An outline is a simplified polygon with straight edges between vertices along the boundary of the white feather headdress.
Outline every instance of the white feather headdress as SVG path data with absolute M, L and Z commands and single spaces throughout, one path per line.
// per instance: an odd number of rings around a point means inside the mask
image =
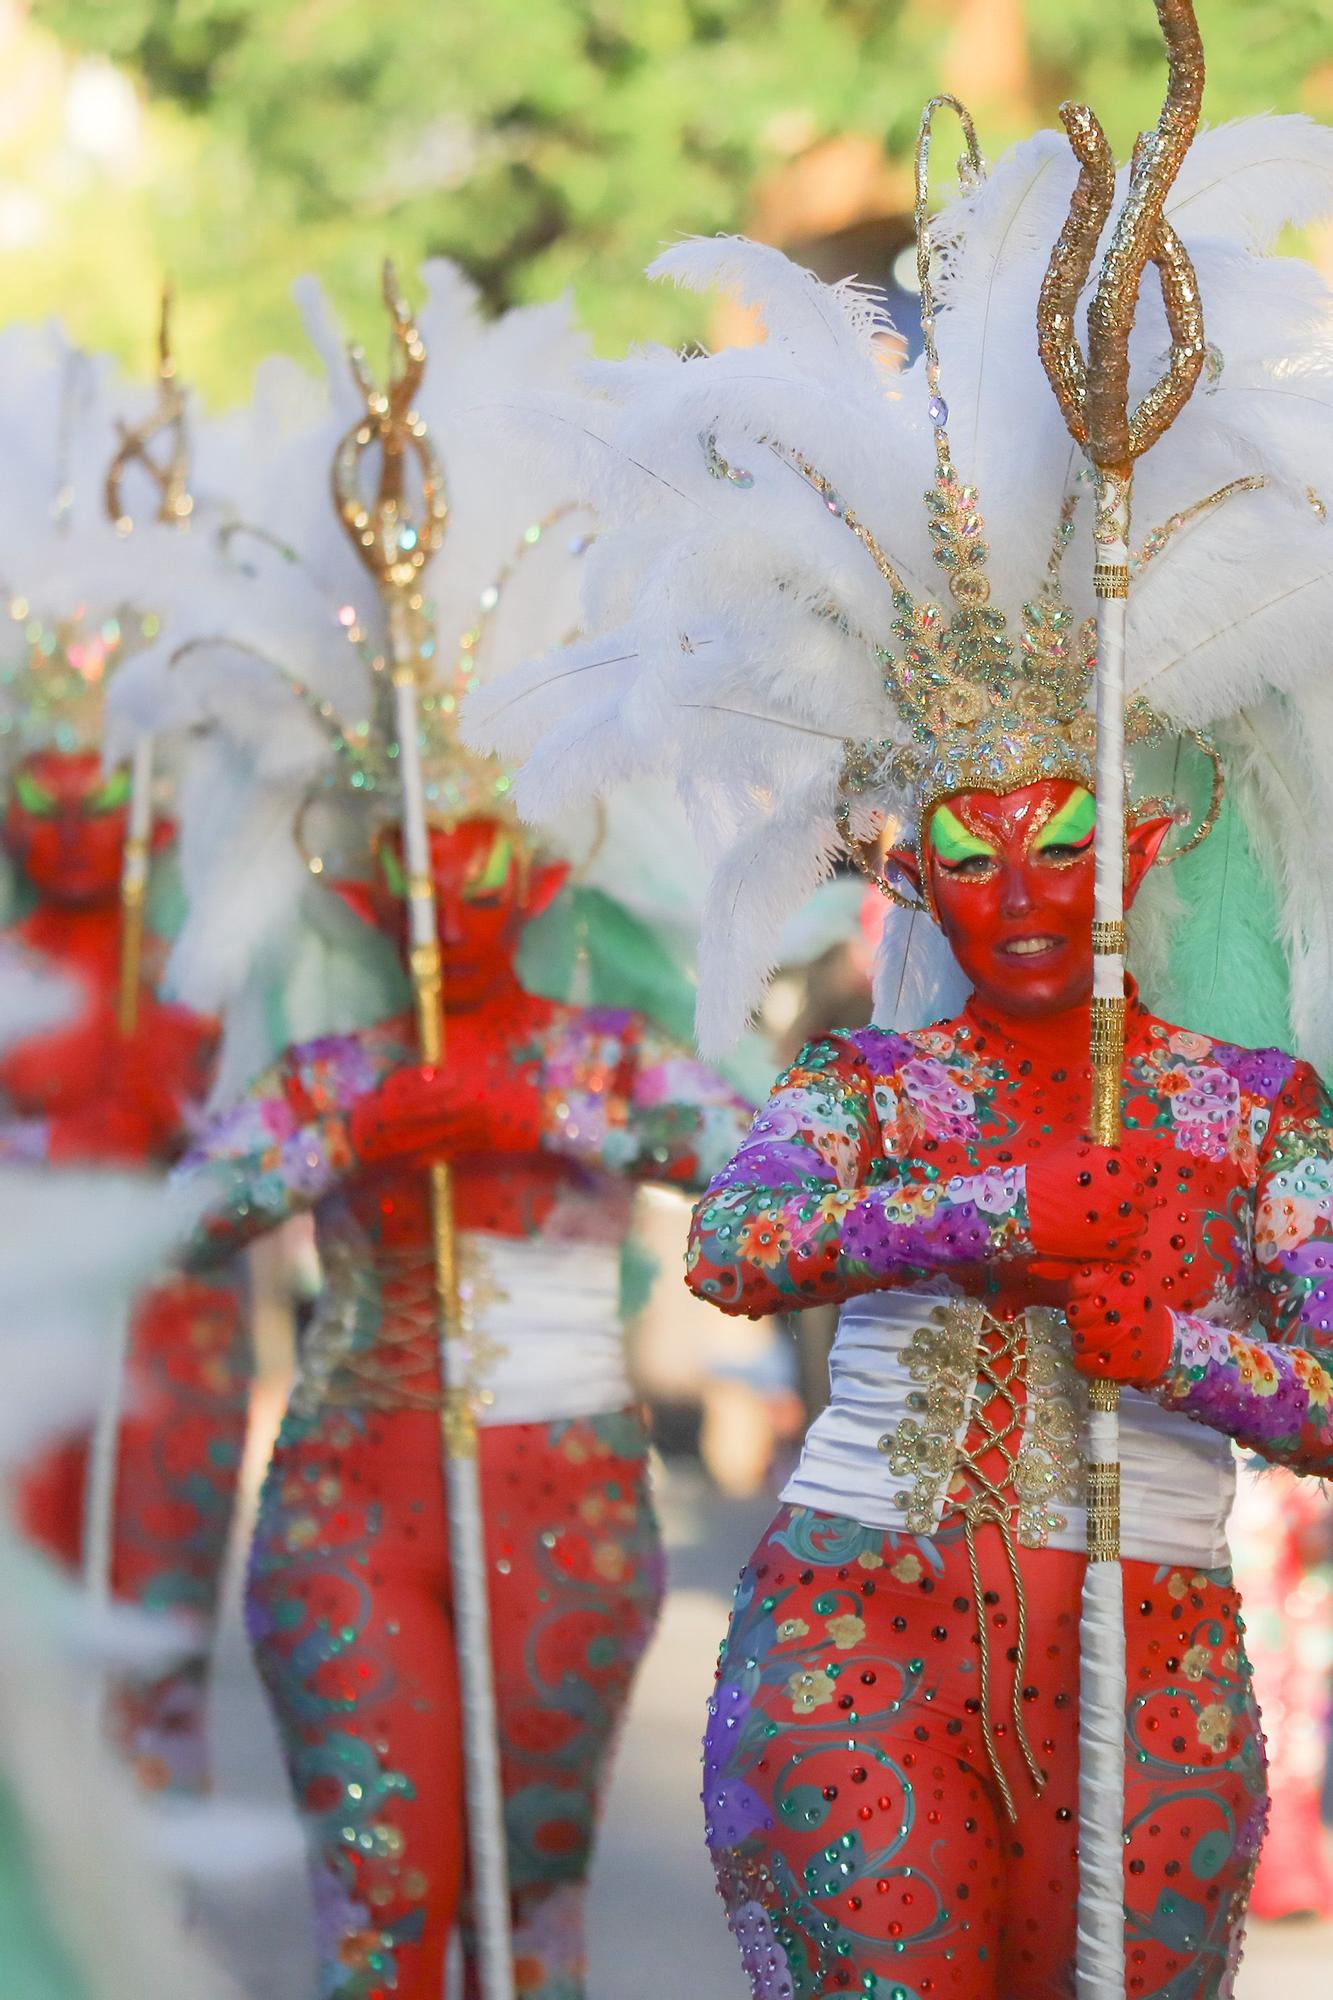
M 759 348 L 683 357 L 653 352 L 594 371 L 601 413 L 583 426 L 581 490 L 609 526 L 588 561 L 583 641 L 473 695 L 467 724 L 477 743 L 521 760 L 520 809 L 541 817 L 587 788 L 656 773 L 673 777 L 716 859 L 700 971 L 699 1039 L 707 1050 L 727 1046 L 753 1010 L 771 966 L 777 924 L 833 864 L 852 746 L 880 810 L 906 818 L 918 803 L 900 757 L 921 742 L 899 697 L 915 643 L 932 672 L 939 653 L 939 559 L 968 565 L 982 543 L 992 612 L 1016 655 L 1051 641 L 1049 582 L 1058 574 L 1059 640 L 1074 647 L 1091 613 L 1091 494 L 1038 358 L 1035 329 L 1038 289 L 1070 200 L 1075 168 L 1063 137 L 1047 132 L 1018 147 L 937 219 L 940 385 L 948 409 L 931 408 L 923 363 L 891 376 L 879 356 L 883 312 L 863 289 L 822 284 L 774 250 L 732 239 L 682 244 L 659 260 L 654 273 L 697 288 L 718 286 L 759 311 L 767 337 Z M 1333 323 L 1327 293 L 1307 265 L 1265 254 L 1286 222 L 1333 210 L 1333 134 L 1295 118 L 1251 120 L 1201 136 L 1192 148 L 1167 209 L 1196 266 L 1210 340 L 1208 380 L 1135 476 L 1136 581 L 1130 597 L 1130 685 L 1174 731 L 1205 729 L 1275 696 L 1305 701 L 1333 615 Z M 1155 379 L 1167 333 L 1159 310 L 1144 303 L 1130 353 L 1136 380 Z M 945 427 L 958 484 L 940 533 L 938 433 Z M 566 449 L 571 414 L 559 408 L 515 419 Z
M 200 433 L 197 456 L 210 494 L 225 495 L 225 527 L 211 539 L 208 564 L 184 574 L 172 595 L 170 640 L 138 657 L 117 680 L 109 713 L 118 744 L 144 731 L 191 739 L 177 810 L 187 915 L 167 972 L 170 989 L 188 1004 L 226 1017 L 218 1099 L 241 1087 L 272 1046 L 257 1024 L 265 983 L 293 977 L 292 940 L 324 950 L 341 914 L 311 882 L 309 844 L 359 858 L 371 826 L 361 803 L 394 811 L 393 762 L 384 706 L 388 636 L 380 594 L 349 540 L 329 490 L 336 447 L 365 412 L 343 341 L 320 289 L 310 280 L 297 287 L 307 327 L 328 374 L 317 384 L 286 360 L 264 364 L 249 408 Z M 542 473 L 499 457 L 492 414 L 522 384 L 568 384 L 586 348 L 564 303 L 486 319 L 471 285 L 449 264 L 426 266 L 427 301 L 416 322 L 430 360 L 415 404 L 440 463 L 449 511 L 442 547 L 427 573 L 431 685 L 422 707 L 437 725 L 440 784 L 476 757 L 449 744 L 459 689 L 475 673 L 502 670 L 575 629 L 586 516 L 567 508 L 557 468 Z M 320 1018 L 301 1022 L 306 1034 L 356 1025 L 367 1000 L 343 950 Z M 490 805 L 508 810 L 508 780 L 494 764 L 483 775 Z
M 155 518 L 158 496 L 132 465 L 126 468 L 121 497 L 132 511 L 133 533 L 111 520 L 107 479 L 123 434 L 150 422 L 154 392 L 120 379 L 108 361 L 73 348 L 57 325 L 0 331 L 0 591 L 0 754 L 6 762 L 36 748 L 98 748 L 105 690 L 117 666 L 151 641 L 162 623 L 164 576 L 188 554 L 178 526 Z

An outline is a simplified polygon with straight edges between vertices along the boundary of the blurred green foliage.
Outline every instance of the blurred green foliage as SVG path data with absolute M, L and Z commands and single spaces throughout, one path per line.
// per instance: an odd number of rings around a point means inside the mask
M 844 130 L 872 135 L 894 159 L 908 154 L 921 102 L 958 66 L 961 6 L 948 0 L 416 0 L 42 0 L 35 19 L 72 50 L 106 56 L 136 78 L 146 98 L 153 171 L 117 199 L 85 202 L 81 227 L 91 240 L 82 265 L 95 285 L 71 316 L 80 334 L 124 345 L 130 337 L 124 283 L 111 306 L 98 303 L 122 248 L 133 272 L 154 258 L 174 273 L 181 300 L 180 345 L 189 372 L 215 395 L 242 394 L 255 358 L 271 347 L 301 348 L 286 286 L 299 269 L 319 271 L 354 327 L 374 329 L 374 270 L 386 250 L 410 273 L 424 255 L 456 256 L 497 306 L 573 287 L 602 347 L 614 350 L 633 337 L 683 338 L 701 327 L 699 301 L 646 293 L 639 273 L 659 246 L 681 234 L 743 228 L 756 181 L 807 145 Z M 1029 99 L 978 106 L 992 154 L 1072 92 L 1092 100 L 1120 150 L 1154 114 L 1162 79 L 1161 48 L 1150 0 L 1026 0 Z M 1325 110 L 1333 97 L 1326 0 L 1199 0 L 1211 63 L 1208 111 L 1213 121 L 1267 108 Z M 62 263 L 34 259 L 28 285 L 45 307 Z M 0 280 L 0 303 L 12 309 L 23 260 Z M 146 331 L 152 310 L 133 308 Z

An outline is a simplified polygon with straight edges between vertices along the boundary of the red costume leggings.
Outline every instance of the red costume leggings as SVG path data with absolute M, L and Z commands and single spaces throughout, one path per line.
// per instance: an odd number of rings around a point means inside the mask
M 142 1782 L 148 1789 L 195 1793 L 206 1785 L 205 1681 L 247 1421 L 250 1378 L 248 1322 L 237 1288 L 181 1276 L 155 1287 L 136 1304 L 127 1348 L 112 1530 L 111 1586 L 118 1599 L 176 1615 L 192 1636 L 185 1659 L 169 1673 L 120 1683 L 112 1696 L 111 1725 Z M 19 1484 L 19 1517 L 31 1539 L 71 1569 L 81 1563 L 88 1466 L 88 1439 L 77 1436 L 47 1450 L 26 1472 Z
M 276 1712 L 310 1844 L 323 2000 L 440 2000 L 448 1936 L 461 1914 L 465 1841 L 459 1710 L 438 1415 L 428 1411 L 302 1410 L 298 1399 L 284 1423 L 262 1497 L 247 1598 L 251 1640 Z M 483 1428 L 480 1446 L 518 1991 L 524 2000 L 583 2000 L 582 1904 L 599 1800 L 618 1723 L 660 1599 L 660 1549 L 646 1485 L 646 1438 L 638 1418 L 627 1413 L 564 1422 Z
M 1016 1808 L 1012 1822 L 986 1749 L 976 1602 L 960 1526 L 918 1540 L 795 1507 L 781 1510 L 742 1576 L 705 1743 L 705 1808 L 718 1879 L 756 2000 L 852 1994 L 878 2000 L 1066 2000 L 1073 1990 L 1077 1794 L 1078 1614 L 1083 1558 L 1067 1552 L 1019 1551 L 1026 1603 L 1023 1658 L 1015 1593 L 997 1529 L 982 1526 L 975 1535 L 989 1645 L 992 1746 Z M 1218 2000 L 1229 1994 L 1266 1807 L 1261 1743 L 1230 1574 L 1130 1561 L 1125 1566 L 1128 1646 L 1126 1912 L 1127 1994 L 1166 2000 Z M 1027 1770 L 1013 1717 L 1014 1674 L 1024 1735 L 1047 1780 L 1039 1794 Z

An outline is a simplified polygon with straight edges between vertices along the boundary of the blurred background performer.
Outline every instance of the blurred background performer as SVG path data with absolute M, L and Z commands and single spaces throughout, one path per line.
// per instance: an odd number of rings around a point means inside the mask
M 328 498 L 329 464 L 358 407 L 335 335 L 317 321 L 330 372 L 331 407 L 275 444 L 268 413 L 282 407 L 289 371 L 260 386 L 252 435 L 255 477 L 221 550 L 215 593 L 183 608 L 196 633 L 125 684 L 122 714 L 136 727 L 213 719 L 182 807 L 190 913 L 177 962 L 185 979 L 222 953 L 268 982 L 289 1025 L 316 991 L 327 1018 L 292 1038 L 203 1136 L 189 1163 L 218 1182 L 201 1260 L 313 1208 L 325 1284 L 261 1500 L 247 1595 L 249 1631 L 277 1716 L 312 1855 L 323 1995 L 437 2000 L 464 1887 L 463 1774 L 440 1437 L 441 1387 L 427 1167 L 441 1157 L 453 1164 L 473 1396 L 477 1410 L 518 1992 L 537 2000 L 582 2000 L 582 1900 L 608 1756 L 660 1595 L 660 1550 L 646 1482 L 647 1436 L 625 1372 L 618 1299 L 619 1256 L 637 1180 L 702 1186 L 749 1124 L 748 1104 L 639 1009 L 586 1002 L 631 987 L 679 1015 L 681 976 L 627 911 L 568 892 L 569 859 L 518 826 L 504 770 L 459 745 L 457 703 L 473 676 L 566 632 L 583 536 L 551 493 L 492 445 L 493 409 L 520 386 L 563 375 L 581 348 L 562 308 L 518 313 L 488 325 L 456 272 L 434 265 L 419 329 L 433 357 L 417 407 L 442 464 L 451 517 L 427 584 L 432 672 L 419 707 L 447 1023 L 443 1064 L 416 1063 L 403 979 L 405 883 L 382 611 Z M 575 999 L 544 998 L 519 976 L 525 945 L 545 923 L 543 961 Z M 224 939 L 208 932 L 228 901 L 218 855 L 249 884 L 248 906 Z M 251 997 L 235 990 L 216 996 L 241 1037 Z M 593 815 L 565 852 L 586 857 Z M 550 934 L 564 895 L 567 949 Z M 248 1067 L 229 1044 L 228 1075 Z
M 58 1574 L 22 1533 L 12 1509 L 14 1491 L 43 1445 L 62 1432 L 86 1434 L 98 1417 L 98 1396 L 132 1302 L 188 1233 L 189 1211 L 166 1196 L 160 1176 L 77 1164 L 55 1168 L 3 1159 L 0 1164 L 0 1558 L 5 1610 L 0 1652 L 0 1946 L 6 1993 L 16 2000 L 142 2000 L 146 1994 L 189 1994 L 192 2000 L 243 2000 L 238 1987 L 210 1957 L 193 1921 L 192 1901 L 163 1865 L 163 1822 L 103 1734 L 100 1694 L 105 1677 L 130 1658 L 169 1660 L 179 1637 L 168 1618 L 119 1610 L 109 1619 L 72 1574 Z M 56 1026 L 80 1000 L 67 983 L 26 957 L 0 950 L 0 1049 Z M 189 1829 L 193 1884 L 235 1868 L 234 1827 L 213 1804 L 190 1800 L 174 1822 Z M 244 1831 L 274 1859 L 273 1830 L 252 1814 Z
M 731 1312 L 841 1301 L 831 1399 L 739 1590 L 704 1749 L 708 1841 L 753 1992 L 765 2000 L 862 1990 L 1056 1997 L 1073 1982 L 1079 1605 L 1086 1532 L 1082 1433 L 1089 1376 L 1121 1379 L 1127 1684 L 1126 1992 L 1216 2000 L 1231 1993 L 1266 1807 L 1263 1755 L 1224 1532 L 1235 1480 L 1231 1441 L 1308 1476 L 1333 1470 L 1333 1115 L 1311 1064 L 1229 1027 L 1170 1027 L 1172 995 L 1216 966 L 1249 972 L 1267 908 L 1293 1050 L 1330 1066 L 1328 871 L 1309 867 L 1328 824 L 1329 697 L 1317 671 L 1333 599 L 1326 493 L 1333 489 L 1333 377 L 1319 331 L 1330 301 L 1311 270 L 1264 256 L 1292 215 L 1313 217 L 1333 202 L 1333 143 L 1304 121 L 1257 119 L 1196 140 L 1166 209 L 1195 262 L 1209 317 L 1208 383 L 1137 472 L 1129 651 L 1135 806 L 1127 825 L 1127 887 L 1136 904 L 1122 1149 L 1109 1157 L 1088 1146 L 1093 801 L 1091 499 L 1036 357 L 1036 297 L 1076 179 L 1063 137 L 1041 133 L 985 174 L 973 152 L 959 198 L 933 226 L 917 208 L 927 356 L 884 393 L 874 296 L 820 284 L 772 250 L 730 239 L 668 251 L 657 271 L 756 307 L 768 335 L 763 356 L 661 357 L 608 367 L 579 492 L 609 523 L 589 558 L 586 598 L 621 614 L 578 644 L 472 696 L 470 736 L 525 763 L 517 796 L 537 819 L 593 785 L 666 770 L 721 832 L 700 973 L 700 1045 L 724 1047 L 764 990 L 772 925 L 825 873 L 837 836 L 906 908 L 885 929 L 876 1028 L 828 1037 L 801 1055 L 697 1210 L 691 1285 Z M 1135 380 L 1155 381 L 1167 330 L 1150 295 L 1130 347 Z M 1242 844 L 1260 859 L 1256 899 L 1234 897 L 1227 860 Z M 1222 852 L 1200 845 L 1173 878 L 1152 868 L 1213 828 Z M 1229 807 L 1207 776 L 1234 775 Z
M 1333 1917 L 1333 1882 L 1321 1816 L 1329 1753 L 1330 1676 L 1333 1671 L 1333 1517 L 1323 1488 L 1252 1460 L 1240 1469 L 1229 1533 L 1245 1609 L 1245 1634 L 1266 1740 L 1271 1811 L 1251 1901 L 1252 1915 L 1262 1920 Z
M 159 998 L 163 923 L 170 923 L 170 826 L 158 820 L 150 839 L 156 857 L 146 931 L 135 926 L 129 963 L 134 1023 L 125 1022 L 126 918 L 121 896 L 130 789 L 128 769 L 102 763 L 103 700 L 114 670 L 157 632 L 158 579 L 175 552 L 178 516 L 166 510 L 154 520 L 144 483 L 146 521 L 129 536 L 105 519 L 102 487 L 115 444 L 110 415 L 143 399 L 109 383 L 106 365 L 68 349 L 58 334 L 13 331 L 3 338 L 4 564 L 8 659 L 0 674 L 7 789 L 2 842 L 11 867 L 6 941 L 67 981 L 78 1004 L 57 1026 L 11 1042 L 0 1058 L 0 1151 L 10 1159 L 59 1165 L 144 1170 L 174 1161 L 207 1091 L 215 1026 Z M 169 1673 L 141 1683 L 119 1680 L 110 1721 L 146 1788 L 195 1793 L 208 1779 L 204 1689 L 246 1420 L 248 1380 L 246 1319 L 236 1284 L 177 1275 L 143 1293 L 132 1313 L 122 1381 L 107 1377 L 119 1410 L 106 1520 L 93 1537 L 105 1544 L 113 1595 L 178 1617 L 189 1656 Z M 79 1432 L 35 1461 L 19 1486 L 20 1516 L 33 1539 L 72 1568 L 82 1560 L 90 1500 L 88 1438 Z M 130 461 L 148 451 L 158 427 L 155 409 L 141 424 L 123 425 L 119 491 L 135 483 Z M 183 493 L 183 436 L 175 436 L 165 492 Z

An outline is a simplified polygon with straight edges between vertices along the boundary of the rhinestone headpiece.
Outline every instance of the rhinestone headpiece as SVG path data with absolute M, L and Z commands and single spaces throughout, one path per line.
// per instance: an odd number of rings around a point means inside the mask
M 892 640 L 876 648 L 886 694 L 910 733 L 910 741 L 848 742 L 843 763 L 841 829 L 858 862 L 886 886 L 867 860 L 868 844 L 851 831 L 854 800 L 887 792 L 906 798 L 920 835 L 935 804 L 964 790 L 1006 791 L 1053 777 L 1095 786 L 1096 730 L 1090 702 L 1096 671 L 1096 620 L 1078 617 L 1062 594 L 1061 571 L 1082 491 L 1077 482 L 1065 496 L 1054 530 L 1045 578 L 1023 608 L 1017 632 L 992 601 L 988 548 L 979 492 L 957 475 L 948 432 L 949 411 L 941 386 L 928 207 L 930 146 L 936 112 L 951 109 L 962 125 L 967 147 L 958 167 L 964 192 L 977 186 L 986 173 L 971 116 L 958 98 L 941 94 L 924 109 L 915 152 L 915 231 L 929 420 L 933 430 L 935 478 L 924 496 L 934 561 L 944 571 L 951 605 L 915 595 L 866 525 L 814 465 L 796 452 L 783 453 L 866 549 L 893 594 Z M 1265 483 L 1254 477 L 1236 480 L 1153 532 L 1130 566 L 1135 572 L 1154 558 L 1176 531 L 1233 494 Z M 1221 803 L 1221 766 L 1210 740 L 1191 734 L 1214 768 L 1210 806 L 1193 834 L 1163 859 L 1177 859 L 1208 835 Z M 1126 710 L 1126 741 L 1145 743 L 1169 728 L 1140 698 Z M 740 484 L 746 479 L 722 460 L 711 435 L 702 440 L 711 470 Z M 1171 802 L 1155 799 L 1143 805 L 1171 809 Z

